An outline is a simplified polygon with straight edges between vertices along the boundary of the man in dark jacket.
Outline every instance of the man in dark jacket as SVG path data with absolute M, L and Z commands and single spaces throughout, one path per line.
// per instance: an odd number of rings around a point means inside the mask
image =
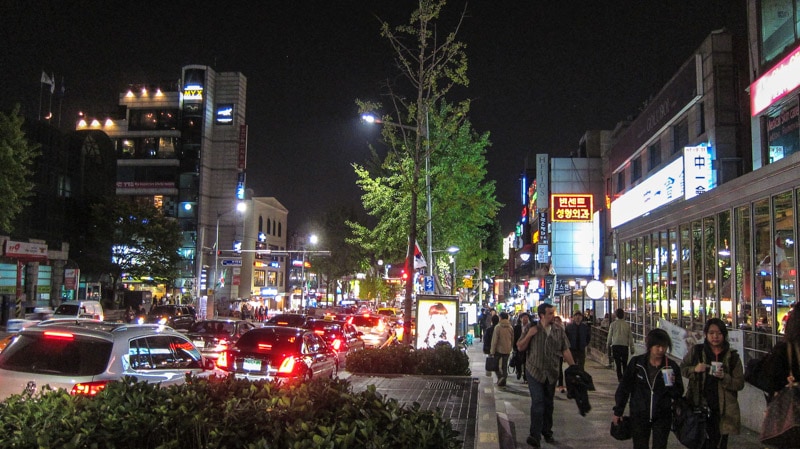
M 527 332 L 527 329 L 530 324 L 530 314 L 527 312 L 521 312 L 519 315 L 514 326 L 513 351 L 512 360 L 514 360 L 516 364 L 515 368 L 517 381 L 523 378 L 525 362 L 526 351 L 518 351 L 516 347 L 517 342 L 522 335 Z
M 572 322 L 566 326 L 566 333 L 569 340 L 570 347 L 570 351 L 574 360 L 583 371 L 585 369 L 586 351 L 591 338 L 591 328 L 586 324 L 582 322 L 583 316 L 580 311 L 576 311 L 572 317 Z

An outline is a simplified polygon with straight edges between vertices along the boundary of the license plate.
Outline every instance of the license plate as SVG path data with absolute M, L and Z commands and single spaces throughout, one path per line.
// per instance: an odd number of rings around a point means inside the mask
M 195 346 L 199 349 L 201 349 L 205 347 L 205 341 L 203 340 L 195 340 L 194 342 Z
M 243 369 L 247 371 L 261 371 L 261 360 L 249 358 L 245 358 L 243 362 Z

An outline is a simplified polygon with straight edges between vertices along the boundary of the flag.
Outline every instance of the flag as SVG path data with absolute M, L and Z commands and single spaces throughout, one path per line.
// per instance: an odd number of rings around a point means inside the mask
M 427 267 L 427 264 L 420 249 L 418 242 L 415 241 L 414 258 L 414 270 L 421 268 Z
M 41 82 L 41 83 L 48 84 L 53 88 L 54 86 L 54 82 L 52 78 L 47 75 L 44 71 L 42 71 Z

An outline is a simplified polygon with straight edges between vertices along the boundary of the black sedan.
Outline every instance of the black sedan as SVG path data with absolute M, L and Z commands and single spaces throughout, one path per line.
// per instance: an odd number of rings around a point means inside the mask
M 270 325 L 280 326 L 299 327 L 303 327 L 307 320 L 308 316 L 303 314 L 285 313 L 280 313 L 282 314 L 277 314 L 268 319 L 265 324 Z
M 217 360 L 217 365 L 220 369 L 233 374 L 238 378 L 275 381 L 281 384 L 303 382 L 313 378 L 332 378 L 338 376 L 338 357 L 335 351 L 320 337 L 308 329 L 280 326 L 266 326 L 251 330 L 242 336 L 237 343 L 227 350 L 221 352 Z
M 237 342 L 240 337 L 248 331 L 254 329 L 255 325 L 245 320 L 227 319 L 214 319 L 210 320 L 204 320 L 195 322 L 188 330 L 187 336 L 204 355 L 210 358 L 217 358 L 220 352 Z
M 318 335 L 324 338 L 329 345 L 340 355 L 340 362 L 344 362 L 348 354 L 365 349 L 365 344 L 361 337 L 362 333 L 356 329 L 353 325 L 343 320 L 321 319 L 309 319 L 306 324 L 306 327 L 312 330 Z

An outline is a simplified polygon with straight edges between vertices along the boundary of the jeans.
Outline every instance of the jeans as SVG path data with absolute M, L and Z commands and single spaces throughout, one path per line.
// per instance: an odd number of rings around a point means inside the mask
M 505 382 L 507 378 L 508 372 L 509 354 L 505 354 L 495 353 L 495 357 L 498 359 L 498 369 L 497 373 L 498 379 L 498 383 L 501 384 Z
M 620 382 L 622 381 L 625 368 L 627 367 L 629 354 L 629 347 L 622 345 L 612 345 L 612 353 L 615 365 L 616 365 L 616 370 L 618 381 Z
M 575 349 L 569 349 L 575 363 L 583 370 L 585 369 L 586 353 L 585 349 L 581 350 Z
M 631 415 L 631 421 L 632 437 L 634 449 L 646 449 L 650 448 L 649 443 L 650 437 L 652 432 L 652 449 L 666 449 L 671 427 L 672 420 L 670 416 L 658 417 L 651 422 L 647 416 L 641 416 Z
M 537 381 L 526 371 L 526 378 L 528 383 L 529 393 L 531 398 L 530 417 L 530 434 L 537 442 L 541 440 L 541 436 L 552 436 L 555 384 L 548 382 L 542 383 Z

